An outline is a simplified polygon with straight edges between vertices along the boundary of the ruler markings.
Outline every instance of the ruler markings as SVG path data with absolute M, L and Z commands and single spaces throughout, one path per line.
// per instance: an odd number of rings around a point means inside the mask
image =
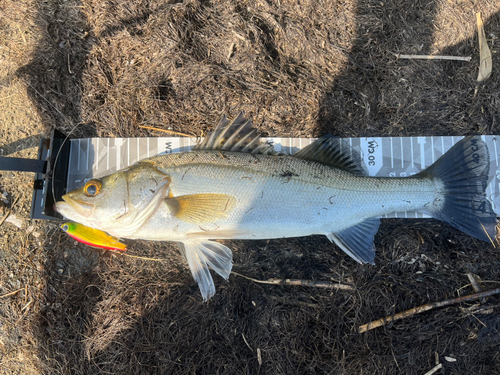
M 96 172 L 100 177 L 113 172 L 124 167 L 125 161 L 129 164 L 136 162 L 146 154 L 149 158 L 164 150 L 160 147 L 153 150 L 150 137 L 143 141 L 139 138 L 130 146 L 134 139 L 114 139 L 115 146 L 111 147 L 110 139 L 95 138 L 73 140 L 70 158 L 70 172 L 73 176 L 68 175 L 68 179 L 80 180 L 85 173 L 83 166 L 85 162 L 80 159 L 87 157 L 87 178 Z M 453 145 L 462 138 L 457 136 L 437 137 L 432 136 L 428 137 L 419 137 L 419 147 L 415 150 L 414 137 L 398 137 L 389 137 L 389 141 L 382 150 L 385 156 L 382 160 L 381 168 L 371 172 L 381 176 L 386 176 L 391 172 L 398 176 L 402 176 L 413 171 L 405 170 L 410 166 L 415 168 L 415 160 L 420 161 L 422 169 L 430 165 L 446 152 L 450 144 Z M 497 170 L 500 166 L 498 148 L 496 137 L 482 136 L 490 149 L 490 153 L 494 153 L 496 157 L 491 156 L 491 167 L 490 174 L 494 179 L 488 186 L 486 191 L 490 200 L 494 203 L 499 199 L 500 183 L 496 177 Z M 313 142 L 313 139 L 288 138 L 273 138 L 275 149 L 287 147 L 290 152 L 300 149 Z M 419 214 L 400 212 L 383 216 L 386 217 L 427 217 Z M 344 138 L 344 141 L 348 141 L 352 152 L 354 144 L 358 150 L 359 138 Z M 116 152 L 116 169 L 110 170 L 110 156 L 111 152 Z M 191 138 L 186 138 L 187 147 L 175 148 L 171 151 L 183 151 L 191 148 Z M 82 154 L 85 141 L 87 148 L 87 156 Z M 130 155 L 135 145 L 137 157 Z M 401 170 L 397 158 L 399 154 L 401 158 Z M 400 154 L 396 148 L 398 143 L 401 147 Z M 99 160 L 105 158 L 106 162 L 100 163 Z M 128 142 L 125 149 L 123 142 Z M 500 207 L 500 202 L 493 207 Z M 410 140 L 410 147 L 406 144 Z M 88 167 L 92 164 L 92 170 Z

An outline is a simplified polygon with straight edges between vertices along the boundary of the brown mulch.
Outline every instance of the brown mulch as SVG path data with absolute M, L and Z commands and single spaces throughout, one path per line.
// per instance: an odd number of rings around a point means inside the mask
M 382 136 L 500 134 L 500 83 L 499 68 L 500 6 L 492 0 L 470 2 L 441 0 L 247 1 L 76 0 L 10 1 L 0 3 L 2 46 L 6 46 L 19 25 L 33 35 L 30 53 L 13 74 L 0 77 L 0 89 L 17 80 L 22 83 L 46 132 L 55 127 L 74 136 L 130 137 L 159 135 L 138 126 L 152 126 L 190 134 L 210 131 L 223 113 L 233 116 L 244 109 L 262 133 L 273 136 L 314 137 L 329 133 L 342 136 Z M 94 251 L 72 241 L 53 223 L 35 223 L 36 238 L 6 223 L 1 226 L 0 296 L 22 288 L 18 293 L 0 299 L 0 373 L 88 374 L 96 373 L 129 374 L 424 374 L 440 362 L 445 367 L 436 374 L 492 374 L 500 372 L 500 297 L 433 310 L 359 335 L 358 326 L 420 305 L 473 293 L 467 274 L 471 271 L 482 279 L 484 289 L 497 288 L 500 282 L 500 250 L 433 220 L 392 220 L 384 220 L 375 241 L 377 250 L 376 266 L 359 265 L 321 236 L 283 240 L 226 242 L 234 251 L 234 271 L 256 279 L 286 278 L 354 283 L 355 291 L 259 284 L 233 275 L 227 282 L 216 276 L 217 295 L 205 304 L 185 264 L 172 244 L 137 241 L 130 246 L 129 253 L 166 260 L 161 262 L 132 259 Z M 480 86 L 476 81 L 479 58 L 475 12 L 481 11 L 493 59 L 493 75 Z M 398 60 L 393 53 L 472 56 L 472 62 L 428 60 Z M 21 194 L 15 176 L 3 174 L 0 181 L 1 193 Z M 28 215 L 29 193 L 12 211 L 19 216 Z

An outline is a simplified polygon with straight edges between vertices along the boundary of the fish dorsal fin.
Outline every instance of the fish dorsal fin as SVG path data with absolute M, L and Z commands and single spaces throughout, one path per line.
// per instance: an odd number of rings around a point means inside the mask
M 330 166 L 348 171 L 355 174 L 364 176 L 368 175 L 366 169 L 359 153 L 352 148 L 348 143 L 339 138 L 329 135 L 325 135 L 312 143 L 293 155 L 293 157 L 299 158 L 305 160 L 319 162 Z
M 228 279 L 232 268 L 232 253 L 229 248 L 217 242 L 205 240 L 193 240 L 184 242 L 178 242 L 179 251 L 184 256 L 187 261 L 194 280 L 198 283 L 199 288 L 203 298 L 206 301 L 215 294 L 215 286 L 209 268 L 211 268 L 217 273 L 225 279 Z
M 168 198 L 165 200 L 173 215 L 177 218 L 185 222 L 197 224 L 202 223 L 213 222 L 219 219 L 226 217 L 234 207 L 236 203 L 236 198 L 231 195 L 221 194 L 205 193 L 203 194 L 197 194 Z
M 194 147 L 193 150 L 218 150 L 223 151 L 273 155 L 277 153 L 271 144 L 264 142 L 258 134 L 257 129 L 253 127 L 252 121 L 246 118 L 243 111 L 232 121 L 229 121 L 225 114 L 222 118 L 212 133 L 207 136 L 202 142 Z
M 340 248 L 355 260 L 360 263 L 367 263 L 374 264 L 375 250 L 373 242 L 375 234 L 377 233 L 380 223 L 380 219 L 376 218 L 370 218 L 354 226 L 348 228 L 336 233 L 327 234 L 327 236 L 331 241 L 336 243 Z

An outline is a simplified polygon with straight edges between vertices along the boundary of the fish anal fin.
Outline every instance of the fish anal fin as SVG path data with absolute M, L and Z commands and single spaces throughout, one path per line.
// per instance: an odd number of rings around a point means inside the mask
M 201 194 L 197 194 L 168 198 L 165 201 L 169 207 L 173 215 L 179 219 L 189 223 L 203 223 L 212 222 L 225 217 L 229 214 L 236 204 L 236 199 L 233 195 L 220 194 L 205 193 Z
M 340 248 L 355 260 L 360 263 L 367 263 L 374 264 L 375 252 L 373 241 L 375 235 L 378 231 L 380 219 L 376 218 L 370 218 L 356 225 L 343 230 L 337 233 L 327 234 L 327 236 L 331 241 L 336 243 Z
M 337 168 L 345 170 L 355 174 L 364 176 L 368 175 L 363 161 L 358 152 L 352 149 L 352 148 L 348 143 L 341 139 L 330 135 L 325 135 L 304 148 L 293 155 L 293 157 L 303 159 L 303 160 L 314 161 Z
M 205 301 L 212 297 L 215 293 L 215 286 L 209 268 L 213 269 L 217 273 L 225 279 L 228 279 L 232 268 L 232 251 L 227 247 L 217 242 L 205 240 L 192 240 L 184 242 L 178 242 L 179 251 L 183 255 L 187 262 L 194 279 L 198 284 L 202 296 Z

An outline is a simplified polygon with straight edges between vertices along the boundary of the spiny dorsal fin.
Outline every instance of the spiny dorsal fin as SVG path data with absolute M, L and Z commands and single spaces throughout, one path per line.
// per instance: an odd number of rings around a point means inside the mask
M 331 135 L 325 135 L 312 143 L 293 155 L 293 157 L 299 158 L 304 160 L 315 161 L 337 168 L 345 170 L 358 175 L 366 176 L 368 174 L 359 153 L 352 149 L 352 147 L 346 142 L 338 138 Z
M 189 223 L 199 224 L 200 223 L 213 222 L 219 219 L 226 217 L 234 207 L 236 203 L 236 199 L 233 195 L 205 193 L 206 194 L 195 194 L 168 198 L 165 200 L 173 215 L 179 219 Z
M 205 138 L 202 142 L 194 147 L 193 150 L 220 150 L 225 151 L 272 155 L 277 154 L 272 145 L 263 142 L 257 132 L 257 129 L 253 127 L 251 120 L 245 118 L 243 110 L 231 123 L 224 114 L 222 118 L 212 133 Z

